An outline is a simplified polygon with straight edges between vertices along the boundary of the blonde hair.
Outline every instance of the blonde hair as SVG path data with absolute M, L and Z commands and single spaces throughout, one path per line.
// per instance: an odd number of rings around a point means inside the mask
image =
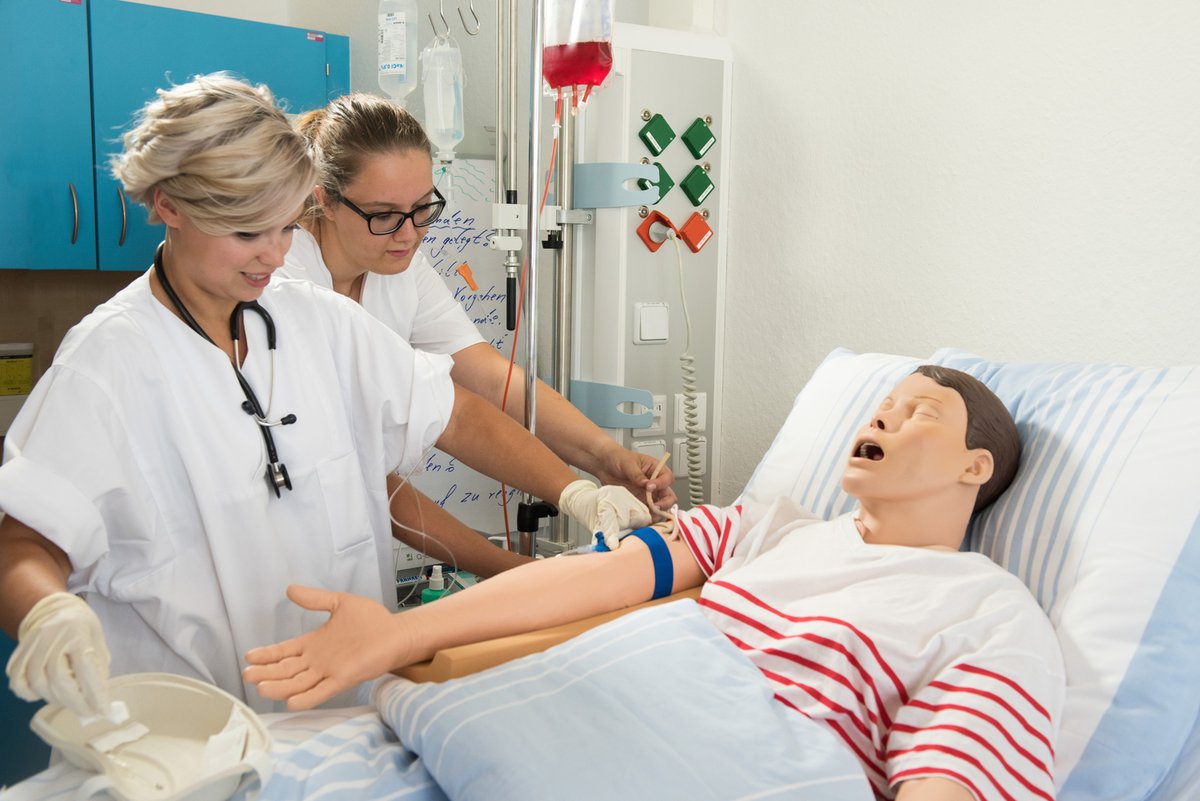
M 309 142 L 318 171 L 317 184 L 322 187 L 329 201 L 340 199 L 347 185 L 355 180 L 367 159 L 374 156 L 417 149 L 428 156 L 432 153 L 431 143 L 420 123 L 405 109 L 386 99 L 366 93 L 352 93 L 333 100 L 324 108 L 311 111 L 301 116 L 298 123 L 298 130 Z M 311 220 L 319 214 L 320 206 L 314 195 L 309 200 L 304 216 Z
M 123 136 L 124 151 L 111 159 L 111 169 L 131 199 L 147 208 L 150 222 L 161 222 L 153 207 L 155 190 L 159 188 L 198 229 L 213 236 L 264 229 L 300 205 L 315 184 L 316 172 L 305 139 L 294 131 L 266 85 L 253 86 L 224 72 L 197 76 L 189 82 L 157 91 L 157 98 L 148 102 L 135 118 L 135 126 Z

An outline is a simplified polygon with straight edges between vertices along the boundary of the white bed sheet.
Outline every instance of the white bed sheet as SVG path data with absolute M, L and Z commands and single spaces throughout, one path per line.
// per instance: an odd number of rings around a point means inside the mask
M 260 801 L 295 801 L 320 798 L 399 799 L 406 801 L 446 801 L 446 796 L 427 773 L 419 757 L 401 746 L 373 708 L 365 705 L 340 709 L 260 715 L 272 736 L 272 772 L 265 788 L 260 793 L 257 781 L 246 782 L 232 798 L 237 801 L 257 795 Z M 63 760 L 0 793 L 0 801 L 70 801 L 91 774 Z

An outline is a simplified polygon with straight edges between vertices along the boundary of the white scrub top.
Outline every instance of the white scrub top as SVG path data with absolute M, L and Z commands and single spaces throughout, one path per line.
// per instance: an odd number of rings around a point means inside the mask
M 271 429 L 294 488 L 277 498 L 267 484 L 265 445 L 256 423 L 240 408 L 245 399 L 226 355 L 196 334 L 151 295 L 147 272 L 71 330 L 8 433 L 0 476 L 0 508 L 46 536 L 68 554 L 74 567 L 68 589 L 84 593 L 101 620 L 112 656 L 112 673 L 166 671 L 206 679 L 263 712 L 281 708 L 242 683 L 243 653 L 319 626 L 326 614 L 302 611 L 284 597 L 287 584 L 300 583 L 365 595 L 395 606 L 395 585 L 385 476 L 391 469 L 410 470 L 443 432 L 454 406 L 449 357 L 417 352 L 347 298 L 304 282 L 273 279 L 260 301 L 273 317 L 277 333 L 273 393 L 265 327 L 254 313 L 245 313 L 249 354 L 242 370 L 272 420 L 294 413 L 296 423 Z
M 478 330 L 461 305 L 452 295 L 445 282 L 421 251 L 417 251 L 409 267 L 402 272 L 394 275 L 365 274 L 361 298 L 362 307 L 416 348 L 436 353 L 452 354 L 464 348 L 484 341 Z M 331 290 L 333 286 L 331 274 L 323 259 L 318 243 L 310 233 L 302 229 L 294 232 L 292 245 L 276 275 L 310 281 Z

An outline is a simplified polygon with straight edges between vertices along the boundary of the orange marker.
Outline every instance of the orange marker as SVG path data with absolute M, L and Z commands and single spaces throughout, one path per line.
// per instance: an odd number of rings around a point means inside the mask
M 461 276 L 472 291 L 478 291 L 478 287 L 473 278 L 472 272 L 468 263 L 464 262 L 456 268 L 456 272 Z

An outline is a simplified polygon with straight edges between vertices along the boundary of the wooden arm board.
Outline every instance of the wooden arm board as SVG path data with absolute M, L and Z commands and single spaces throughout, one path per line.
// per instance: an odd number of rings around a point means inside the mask
M 438 682 L 471 674 L 529 654 L 540 652 L 597 626 L 636 610 L 672 601 L 688 598 L 697 599 L 700 594 L 700 586 L 662 598 L 551 628 L 444 649 L 436 653 L 430 660 L 412 665 L 394 672 L 399 675 L 415 682 Z

